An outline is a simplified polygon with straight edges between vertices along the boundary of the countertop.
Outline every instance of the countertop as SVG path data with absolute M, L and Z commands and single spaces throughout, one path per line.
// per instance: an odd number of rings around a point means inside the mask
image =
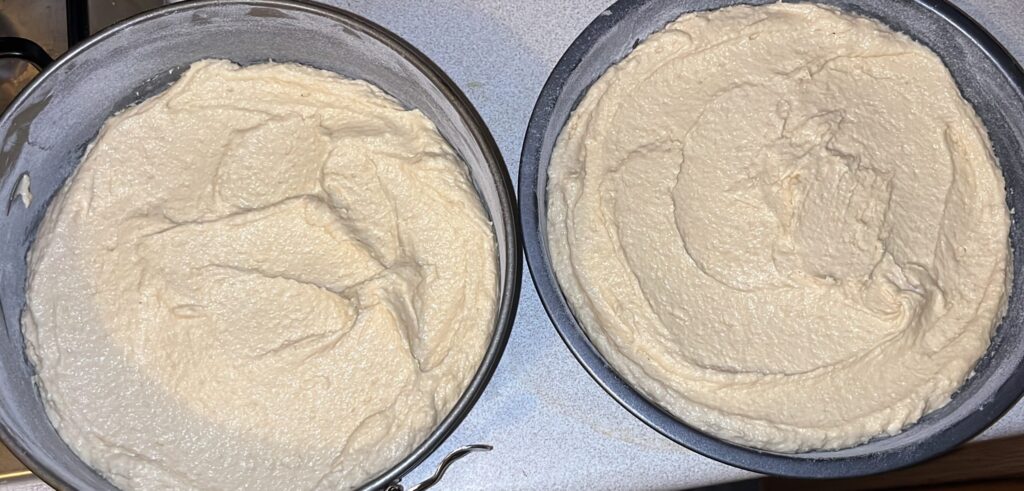
M 489 387 L 463 423 L 437 452 L 403 481 L 408 486 L 430 476 L 440 459 L 458 446 L 473 443 L 493 444 L 492 452 L 473 454 L 453 465 L 435 490 L 478 490 L 619 489 L 644 490 L 685 488 L 748 478 L 753 474 L 712 461 L 675 444 L 638 421 L 603 392 L 571 355 L 551 324 L 536 294 L 528 270 L 524 270 L 521 300 L 511 339 Z M 338 0 L 326 2 L 364 16 L 405 38 L 437 63 L 460 86 L 480 112 L 500 146 L 514 183 L 517 179 L 521 143 L 535 101 L 551 69 L 579 32 L 612 2 L 577 0 L 422 0 L 414 2 L 371 0 Z M 953 1 L 983 25 L 1020 60 L 1024 60 L 1024 4 L 1018 0 L 957 0 Z M 979 438 L 983 440 L 1024 433 L 1024 404 L 1020 403 Z M 12 490 L 35 488 L 24 481 Z

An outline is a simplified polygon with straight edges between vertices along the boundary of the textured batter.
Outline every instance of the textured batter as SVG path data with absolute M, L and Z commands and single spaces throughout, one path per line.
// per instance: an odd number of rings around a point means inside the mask
M 462 162 L 421 112 L 405 110 L 374 86 L 298 65 L 265 64 L 242 68 L 225 61 L 203 61 L 192 66 L 169 90 L 107 120 L 73 178 L 51 203 L 29 257 L 28 303 L 22 318 L 28 351 L 50 419 L 72 450 L 117 486 L 128 489 L 342 489 L 354 487 L 392 465 L 418 445 L 452 407 L 476 371 L 490 337 L 496 302 L 496 252 L 492 230 Z
M 881 434 L 892 435 L 947 402 L 985 351 L 1006 299 L 1009 218 L 1002 179 L 983 125 L 959 92 L 948 70 L 932 51 L 876 22 L 812 4 L 741 6 L 683 16 L 643 42 L 590 88 L 558 139 L 549 171 L 548 231 L 553 262 L 561 286 L 586 331 L 613 367 L 646 395 L 683 420 L 720 437 L 746 445 L 785 452 L 847 447 Z

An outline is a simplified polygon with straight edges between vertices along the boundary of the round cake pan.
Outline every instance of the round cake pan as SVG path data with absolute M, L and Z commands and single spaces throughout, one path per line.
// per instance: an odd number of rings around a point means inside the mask
M 882 472 L 918 463 L 946 452 L 982 431 L 1012 406 L 1024 390 L 1024 332 L 1020 331 L 1024 318 L 1022 238 L 1024 225 L 1020 214 L 1013 215 L 1010 238 L 1013 249 L 1012 281 L 1007 313 L 996 330 L 989 349 L 970 377 L 947 405 L 931 413 L 897 435 L 877 438 L 859 446 L 840 450 L 787 454 L 762 451 L 721 440 L 687 425 L 644 397 L 611 368 L 585 334 L 568 306 L 552 269 L 547 238 L 547 173 L 553 147 L 570 114 L 592 83 L 648 36 L 684 13 L 710 10 L 738 4 L 768 4 L 777 0 L 621 0 L 602 13 L 582 32 L 554 68 L 536 103 L 525 138 L 519 177 L 520 202 L 527 258 L 539 295 L 560 335 L 585 369 L 617 401 L 643 422 L 672 440 L 710 458 L 751 471 L 782 476 L 822 478 L 858 476 Z M 988 130 L 1005 178 L 1009 209 L 1024 209 L 1024 73 L 1005 49 L 975 22 L 948 2 L 937 0 L 820 0 L 815 3 L 834 6 L 850 13 L 876 19 L 933 49 L 948 66 L 965 98 L 972 103 Z
M 460 90 L 436 65 L 402 39 L 365 19 L 343 11 L 299 2 L 276 0 L 186 2 L 151 11 L 114 26 L 81 43 L 43 71 L 0 116 L 3 145 L 0 155 L 0 188 L 6 209 L 0 216 L 0 336 L 0 438 L 25 465 L 48 484 L 59 489 L 115 489 L 70 450 L 51 426 L 32 378 L 33 370 L 25 355 L 19 316 L 25 304 L 26 254 L 48 203 L 71 174 L 104 121 L 116 112 L 166 89 L 193 62 L 207 58 L 227 59 L 243 65 L 269 61 L 302 63 L 375 84 L 407 107 L 423 111 L 465 162 L 492 224 L 497 243 L 500 300 L 492 335 L 482 362 L 461 398 L 425 441 L 393 467 L 364 485 L 375 490 L 394 482 L 435 450 L 463 419 L 486 386 L 506 345 L 517 305 L 522 272 L 518 220 L 511 183 L 499 151 L 484 123 Z M 22 175 L 29 175 L 33 199 L 26 208 L 14 195 Z

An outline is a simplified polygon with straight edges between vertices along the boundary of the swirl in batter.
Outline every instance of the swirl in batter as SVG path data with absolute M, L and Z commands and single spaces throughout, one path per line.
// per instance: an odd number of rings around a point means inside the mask
M 1009 218 L 1002 179 L 984 127 L 939 58 L 925 47 L 875 21 L 810 4 L 742 6 L 685 15 L 647 39 L 591 86 L 559 137 L 549 170 L 548 235 L 557 278 L 583 327 L 612 366 L 644 394 L 686 422 L 722 438 L 759 448 L 788 452 L 849 447 L 881 434 L 892 435 L 948 401 L 986 350 L 1007 296 Z
M 464 165 L 424 114 L 404 109 L 373 85 L 298 65 L 266 64 L 242 68 L 225 61 L 197 62 L 168 90 L 107 120 L 75 174 L 50 205 L 30 254 L 28 292 L 23 328 L 48 415 L 61 436 L 79 456 L 117 486 L 128 489 L 349 489 L 387 469 L 418 445 L 455 404 L 479 366 L 490 337 L 496 305 L 497 269 L 494 235 Z

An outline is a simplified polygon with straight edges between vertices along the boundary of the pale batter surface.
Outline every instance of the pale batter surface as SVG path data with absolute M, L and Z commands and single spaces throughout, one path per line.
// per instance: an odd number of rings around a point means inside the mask
M 1002 178 L 984 128 L 939 58 L 925 47 L 875 21 L 808 4 L 742 6 L 683 16 L 649 38 L 593 84 L 559 137 L 549 171 L 548 234 L 558 280 L 583 327 L 613 367 L 643 393 L 686 422 L 722 438 L 750 446 L 786 452 L 847 447 L 881 434 L 894 434 L 947 402 L 986 350 L 1006 298 L 1009 220 Z
M 192 66 L 169 90 L 107 120 L 73 178 L 51 204 L 29 256 L 28 304 L 22 318 L 29 353 L 51 421 L 73 450 L 115 485 L 127 489 L 345 489 L 355 487 L 403 458 L 446 416 L 478 367 L 490 337 L 496 304 L 497 263 L 493 233 L 464 165 L 422 113 L 406 110 L 374 86 L 298 65 L 265 64 L 242 68 L 225 61 L 203 61 Z

